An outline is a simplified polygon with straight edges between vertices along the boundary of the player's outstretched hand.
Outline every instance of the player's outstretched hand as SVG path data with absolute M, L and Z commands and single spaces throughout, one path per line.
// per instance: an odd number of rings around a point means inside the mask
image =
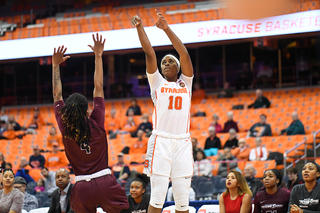
M 104 48 L 104 46 L 106 39 L 102 39 L 102 35 L 98 36 L 100 35 L 97 33 L 96 34 L 96 38 L 94 34 L 92 34 L 93 39 L 94 43 L 94 46 L 88 45 L 93 51 L 96 54 L 94 55 L 99 55 L 101 56 L 103 52 Z
M 133 26 L 137 27 L 142 24 L 141 18 L 137 15 L 136 15 L 134 16 L 133 16 L 131 21 L 133 25 Z
M 55 66 L 59 65 L 65 61 L 69 58 L 71 57 L 69 56 L 65 56 L 65 57 L 63 56 L 65 53 L 67 49 L 68 48 L 64 48 L 64 44 L 63 46 L 59 46 L 57 50 L 55 49 L 57 48 L 54 48 L 54 52 L 52 58 L 52 65 L 56 65 Z
M 157 14 L 158 19 L 156 23 L 156 26 L 161 29 L 164 30 L 168 29 L 169 27 L 166 21 L 160 12 L 156 9 L 155 10 Z

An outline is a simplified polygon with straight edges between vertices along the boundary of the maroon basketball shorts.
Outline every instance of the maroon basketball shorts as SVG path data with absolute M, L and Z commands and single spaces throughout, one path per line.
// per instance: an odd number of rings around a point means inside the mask
M 129 206 L 125 192 L 124 188 L 117 183 L 116 178 L 112 175 L 106 175 L 87 181 L 85 180 L 76 182 L 72 189 L 70 201 L 72 209 L 78 213 L 85 212 L 89 212 L 96 213 L 97 206 L 100 206 L 105 212 L 112 213 L 119 213 L 123 209 L 129 208 Z

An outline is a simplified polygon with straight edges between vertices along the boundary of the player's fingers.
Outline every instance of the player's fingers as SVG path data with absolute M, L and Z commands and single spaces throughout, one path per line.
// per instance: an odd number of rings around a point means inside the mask
M 105 43 L 106 39 L 103 40 L 103 46 Z
M 67 49 L 66 47 L 63 51 L 63 54 L 66 54 L 64 53 L 68 50 Z
M 57 53 L 61 52 L 60 51 L 60 47 L 61 49 L 60 45 L 57 50 Z
M 71 57 L 69 56 L 65 56 L 64 58 L 63 56 L 63 61 L 65 61 Z
M 102 41 L 102 35 L 100 35 L 100 44 Z
M 54 54 L 56 54 L 56 48 L 54 48 Z
M 93 33 L 92 36 L 95 43 L 96 41 Z
M 93 47 L 91 45 L 87 45 L 92 49 L 93 51 Z
M 96 41 L 99 41 L 99 36 L 97 32 L 96 35 Z

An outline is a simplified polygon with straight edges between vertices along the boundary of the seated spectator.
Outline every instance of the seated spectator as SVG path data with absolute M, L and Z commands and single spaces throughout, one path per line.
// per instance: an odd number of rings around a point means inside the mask
M 287 213 L 289 200 L 290 196 L 290 191 L 289 191 L 281 185 L 282 181 L 282 176 L 281 174 L 278 170 L 274 169 L 270 169 L 272 170 L 267 170 L 264 172 L 263 183 L 265 187 L 255 196 L 254 201 L 254 213 L 268 212 Z
M 3 172 L 3 190 L 0 190 L 0 211 L 6 213 L 21 213 L 23 205 L 24 197 L 23 193 L 18 189 L 14 188 L 14 173 L 12 170 L 6 169 Z
M 200 149 L 198 149 L 198 150 L 196 153 L 196 159 L 194 163 L 194 171 L 193 175 L 196 176 L 202 176 L 211 177 L 212 175 L 212 168 L 211 161 L 208 159 L 206 159 L 206 156 L 204 152 Z
M 233 113 L 234 112 L 230 111 L 228 112 L 227 113 L 227 119 L 228 119 L 226 123 L 225 121 L 223 132 L 228 133 L 231 128 L 233 128 L 237 131 L 235 132 L 239 132 L 238 126 L 236 122 L 234 121 L 233 120 Z
M 35 118 L 34 116 L 31 122 L 26 129 L 26 134 L 36 134 L 36 128 L 37 130 L 39 126 L 38 124 L 36 116 Z
M 249 88 L 252 83 L 253 79 L 252 70 L 251 71 L 247 63 L 243 63 L 243 67 L 236 81 L 235 86 L 236 84 L 236 89 L 239 90 L 245 89 L 245 90 Z
M 216 136 L 215 129 L 213 126 L 211 126 L 208 128 L 209 138 L 208 136 L 205 142 L 205 146 L 204 149 L 206 150 L 212 148 L 222 149 L 221 148 L 221 143 L 220 139 Z
M 118 134 L 118 133 L 120 130 L 120 121 L 116 116 L 116 110 L 114 109 L 113 108 L 110 112 L 110 117 L 106 117 L 105 122 L 105 127 L 106 131 L 110 134 L 114 134 L 114 135 Z
M 56 128 L 52 126 L 50 129 L 49 136 L 47 138 L 47 149 L 51 150 L 50 149 L 52 148 L 52 144 L 54 143 L 58 143 L 59 147 L 63 147 L 62 138 L 62 136 L 58 135 L 57 132 Z
M 41 112 L 40 114 L 40 109 L 37 107 L 35 107 L 34 110 L 34 116 L 33 116 L 36 120 L 37 124 L 40 126 L 46 125 L 46 123 L 42 116 Z
M 15 177 L 14 182 L 14 188 L 18 189 L 24 194 L 24 198 L 23 205 L 22 209 L 27 211 L 28 212 L 41 206 L 38 205 L 38 199 L 33 195 L 29 194 L 26 190 L 27 183 L 23 177 Z
M 262 141 L 260 137 L 256 137 L 255 140 L 256 147 L 251 149 L 249 157 L 250 162 L 251 161 L 258 160 L 263 161 L 267 160 L 268 154 L 267 149 L 263 146 L 262 145 Z
M 49 169 L 45 167 L 44 166 L 41 170 L 41 174 L 43 175 L 44 179 L 43 178 L 44 182 L 45 190 L 50 196 L 54 190 L 57 189 L 56 183 L 55 180 L 55 172 L 51 171 L 49 171 Z
M 144 138 L 144 134 L 143 130 L 138 130 L 137 137 L 138 135 L 138 137 L 135 143 L 130 147 L 125 147 L 122 152 L 122 153 L 127 154 L 137 154 L 135 153 L 145 154 L 147 150 L 147 146 L 148 140 L 145 136 Z
M 9 162 L 8 161 L 5 165 L 5 169 L 12 169 L 12 164 Z
M 127 197 L 129 205 L 130 212 L 133 213 L 142 212 L 140 213 L 147 212 L 149 205 L 150 198 L 150 194 L 148 193 L 146 193 L 146 182 L 139 178 L 136 178 L 131 182 L 130 187 L 130 193 Z
M 195 162 L 196 158 L 197 152 L 199 150 L 198 146 L 198 142 L 197 138 L 191 138 L 192 145 L 193 157 Z
M 118 162 L 114 165 L 112 167 L 112 172 L 114 176 L 115 176 L 118 181 L 126 180 L 129 176 L 130 174 L 130 170 L 127 164 L 124 163 L 124 155 L 123 153 L 119 153 L 118 156 Z
M 4 156 L 2 152 L 0 152 L 0 168 L 5 169 L 5 166 L 6 164 Z
M 196 194 L 193 188 L 191 187 L 190 186 L 189 193 L 189 201 L 195 201 L 196 199 Z M 167 200 L 165 201 L 174 201 L 173 192 L 172 187 L 169 187 L 168 191 L 167 192 Z
M 264 114 L 262 114 L 258 117 L 260 117 L 260 122 L 256 123 L 252 126 L 248 132 L 248 136 L 251 137 L 259 137 L 268 136 L 272 136 L 271 126 L 270 125 L 266 123 L 266 115 Z
M 16 177 L 21 176 L 19 177 L 23 177 L 26 181 L 27 183 L 31 182 L 35 182 L 31 176 L 29 175 L 29 171 L 32 169 L 29 164 L 26 157 L 21 157 L 20 159 L 20 163 L 19 168 L 16 174 Z
M 255 108 L 253 109 L 262 108 L 268 108 L 270 107 L 270 103 L 268 99 L 267 98 L 263 96 L 262 90 L 258 89 L 256 91 L 256 98 L 255 102 L 249 105 L 248 104 L 248 108 Z
M 63 167 L 68 166 L 69 163 L 66 158 L 65 153 L 59 150 L 59 146 L 57 142 L 54 142 L 52 145 L 52 152 L 47 154 L 45 160 L 45 167 L 49 168 L 52 167 Z
M 40 149 L 38 145 L 35 145 L 33 148 L 33 155 L 30 156 L 29 161 L 29 165 L 33 168 L 40 168 L 44 167 L 45 161 L 45 160 L 44 156 L 40 154 Z
M 0 121 L 4 121 L 6 124 L 8 121 L 8 115 L 6 114 L 6 110 L 2 108 L 1 107 L 0 114 Z
M 44 192 L 45 191 L 44 184 L 44 180 L 40 178 L 37 182 L 37 185 L 34 189 L 35 193 Z
M 137 129 L 137 124 L 135 122 L 133 117 L 128 117 L 122 128 L 122 132 L 125 133 L 130 133 L 132 137 L 133 136 L 134 136 Z
M 141 111 L 139 106 L 137 105 L 137 101 L 134 97 L 131 101 L 131 105 L 128 109 L 126 115 L 127 117 L 129 114 L 129 110 L 132 109 L 134 113 L 134 115 L 141 115 Z
M 297 112 L 293 112 L 291 118 L 292 116 L 292 121 L 288 128 L 281 130 L 281 133 L 279 134 L 283 134 L 286 133 L 286 135 L 290 135 L 305 134 L 304 126 L 300 120 L 298 118 L 298 114 Z
M 4 139 L 9 140 L 16 138 L 16 133 L 11 123 L 8 123 L 7 126 L 7 130 L 0 135 L 0 139 Z
M 214 114 L 212 118 L 213 120 L 210 125 L 211 126 L 215 127 L 215 131 L 217 134 L 222 132 L 222 128 L 220 124 L 218 123 L 219 117 L 218 118 L 217 114 Z
M 230 88 L 230 86 L 229 82 L 225 82 L 224 85 L 223 91 L 222 89 L 219 93 L 218 92 L 217 98 L 228 98 L 233 97 L 233 92 Z
M 54 190 L 51 196 L 52 197 L 52 201 L 48 213 L 74 213 L 74 212 L 71 207 L 70 201 L 71 193 L 73 186 L 74 185 L 70 183 L 70 179 L 69 172 L 65 169 L 60 169 L 56 172 L 55 176 L 55 180 L 56 184 L 58 187 L 58 189 Z
M 244 160 L 248 161 L 249 160 L 250 150 L 249 146 L 247 146 L 245 139 L 241 138 L 242 139 L 239 139 L 238 143 L 239 147 L 237 147 L 231 151 L 234 156 L 239 160 Z
M 2 135 L 7 129 L 7 123 L 3 120 L 1 120 L 0 123 L 0 135 Z
M 21 130 L 21 126 L 15 121 L 15 117 L 13 115 L 9 115 L 8 120 L 8 124 L 7 122 L 8 126 L 10 123 L 12 127 L 13 127 L 14 131 L 18 131 Z
M 238 148 L 238 139 L 236 137 L 236 133 L 235 129 L 231 128 L 229 131 L 229 138 L 226 142 L 224 146 L 225 147 L 223 148 L 228 147 L 232 149 L 236 148 L 237 146 Z
M 260 191 L 263 186 L 263 183 L 258 179 L 254 177 L 256 173 L 256 171 L 253 165 L 249 163 L 247 163 L 243 171 L 245 178 L 251 191 L 252 191 L 253 197 Z
M 152 124 L 153 123 L 149 122 L 149 117 L 147 113 L 144 113 L 141 118 L 142 122 L 139 125 L 137 130 L 141 130 L 139 129 L 143 130 L 149 137 L 151 134 L 152 128 Z
M 292 188 L 296 185 L 304 183 L 304 181 L 303 180 L 299 178 L 297 169 L 293 167 L 292 167 L 287 170 L 287 173 L 289 180 L 287 184 L 287 186 L 288 190 L 292 191 Z
M 219 164 L 218 172 L 218 176 L 219 175 L 223 177 L 227 177 L 228 173 L 233 169 L 237 168 L 237 162 L 229 162 L 231 163 L 225 162 L 223 162 Z M 238 160 L 231 154 L 231 149 L 229 147 L 225 147 L 227 148 L 224 148 L 223 153 L 218 156 L 217 161 L 234 161 Z
M 194 87 L 192 94 L 192 102 L 198 103 L 205 102 L 206 94 L 204 90 L 202 89 L 200 84 L 195 82 Z
M 271 68 L 269 67 L 267 63 L 264 63 L 262 67 L 259 70 L 256 77 L 257 77 L 256 81 L 256 85 L 260 85 L 264 87 L 264 88 L 268 86 L 271 82 L 273 73 Z
M 292 189 L 290 196 L 289 205 L 288 204 L 289 209 L 288 212 L 293 213 L 320 213 L 320 184 L 316 182 L 320 177 L 320 167 L 317 163 L 313 162 L 307 162 L 302 169 L 302 176 L 305 183 L 297 185 Z
M 227 175 L 226 183 L 225 186 L 226 186 L 226 190 L 219 199 L 219 212 L 222 213 L 251 213 L 252 211 L 252 193 L 244 179 L 243 175 L 239 171 L 233 170 Z

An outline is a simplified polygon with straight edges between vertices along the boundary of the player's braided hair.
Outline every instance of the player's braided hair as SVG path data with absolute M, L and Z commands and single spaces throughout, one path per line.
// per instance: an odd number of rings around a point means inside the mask
M 64 137 L 71 139 L 78 143 L 81 149 L 86 151 L 89 155 L 90 149 L 89 142 L 91 138 L 91 130 L 89 124 L 90 120 L 88 118 L 87 114 L 88 106 L 88 102 L 86 98 L 82 94 L 78 93 L 73 93 L 75 94 L 70 95 L 66 101 L 64 108 L 63 106 L 59 112 L 62 116 L 62 122 L 66 124 Z

